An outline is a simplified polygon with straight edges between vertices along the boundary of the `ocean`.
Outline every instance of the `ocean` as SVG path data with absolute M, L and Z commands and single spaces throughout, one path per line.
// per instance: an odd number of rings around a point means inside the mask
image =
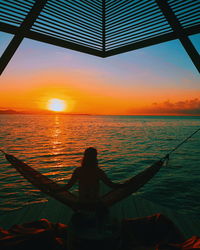
M 24 161 L 28 164 L 55 181 L 61 184 L 67 183 L 74 169 L 80 164 L 84 149 L 90 146 L 97 148 L 98 152 L 99 165 L 113 181 L 122 182 L 143 170 L 157 160 L 161 158 L 175 147 L 187 137 L 200 127 L 200 117 L 154 116 L 101 116 L 79 115 L 0 115 L 0 148 Z M 163 167 L 156 176 L 137 192 L 138 195 L 156 203 L 179 211 L 186 214 L 200 215 L 200 131 L 170 155 L 168 165 Z M 6 211 L 29 205 L 33 203 L 47 202 L 47 197 L 35 188 L 19 174 L 16 170 L 12 168 L 2 155 L 0 155 L 0 211 Z

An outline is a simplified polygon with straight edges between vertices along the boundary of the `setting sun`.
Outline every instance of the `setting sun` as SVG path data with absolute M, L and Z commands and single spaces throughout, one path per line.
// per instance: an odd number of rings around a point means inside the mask
M 47 106 L 49 110 L 54 111 L 61 112 L 59 111 L 64 111 L 68 108 L 67 107 L 66 101 L 54 98 L 55 99 L 50 99 L 48 102 Z

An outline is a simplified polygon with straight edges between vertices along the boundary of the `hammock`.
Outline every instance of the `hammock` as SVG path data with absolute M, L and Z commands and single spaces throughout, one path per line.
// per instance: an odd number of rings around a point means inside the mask
M 12 155 L 3 152 L 6 158 L 17 171 L 34 186 L 44 193 L 50 196 L 73 209 L 74 210 L 91 210 L 93 211 L 103 206 L 107 207 L 111 206 L 117 202 L 127 197 L 131 194 L 135 192 L 149 181 L 159 170 L 164 162 L 165 159 L 161 161 L 155 163 L 151 166 L 146 169 L 142 172 L 128 180 L 125 185 L 119 188 L 112 190 L 101 197 L 99 202 L 94 201 L 88 202 L 80 202 L 78 197 L 69 191 L 66 190 L 62 191 L 58 191 L 61 187 L 61 186 L 25 163 Z

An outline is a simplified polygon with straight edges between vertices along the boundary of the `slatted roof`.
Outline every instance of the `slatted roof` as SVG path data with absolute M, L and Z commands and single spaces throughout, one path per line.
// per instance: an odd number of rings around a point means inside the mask
M 106 57 L 171 40 L 175 39 L 179 39 L 197 68 L 200 72 L 200 56 L 188 37 L 190 35 L 196 34 L 200 32 L 200 20 L 199 16 L 200 10 L 200 0 L 98 0 L 0 0 L 0 31 L 15 34 L 0 60 L 0 72 L 2 72 L 18 47 L 24 38 L 28 38 L 83 52 L 102 57 Z

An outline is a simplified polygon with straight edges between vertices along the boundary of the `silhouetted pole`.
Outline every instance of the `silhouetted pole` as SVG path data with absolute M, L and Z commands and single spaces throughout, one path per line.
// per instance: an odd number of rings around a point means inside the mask
M 44 6 L 48 0 L 36 0 L 36 1 L 29 13 L 22 23 L 19 29 L 11 41 L 8 46 L 5 50 L 0 59 L 0 76 L 11 59 L 17 49 L 22 41 L 25 35 L 26 31 L 30 30 L 35 21 L 42 10 Z
M 166 0 L 156 0 L 157 3 L 159 7 L 169 23 L 173 30 L 178 36 L 179 39 L 181 43 L 185 49 L 187 53 L 190 57 L 193 63 L 196 67 L 200 74 L 200 56 L 198 52 L 186 34 L 183 29 L 179 21 L 173 11 L 168 4 Z

